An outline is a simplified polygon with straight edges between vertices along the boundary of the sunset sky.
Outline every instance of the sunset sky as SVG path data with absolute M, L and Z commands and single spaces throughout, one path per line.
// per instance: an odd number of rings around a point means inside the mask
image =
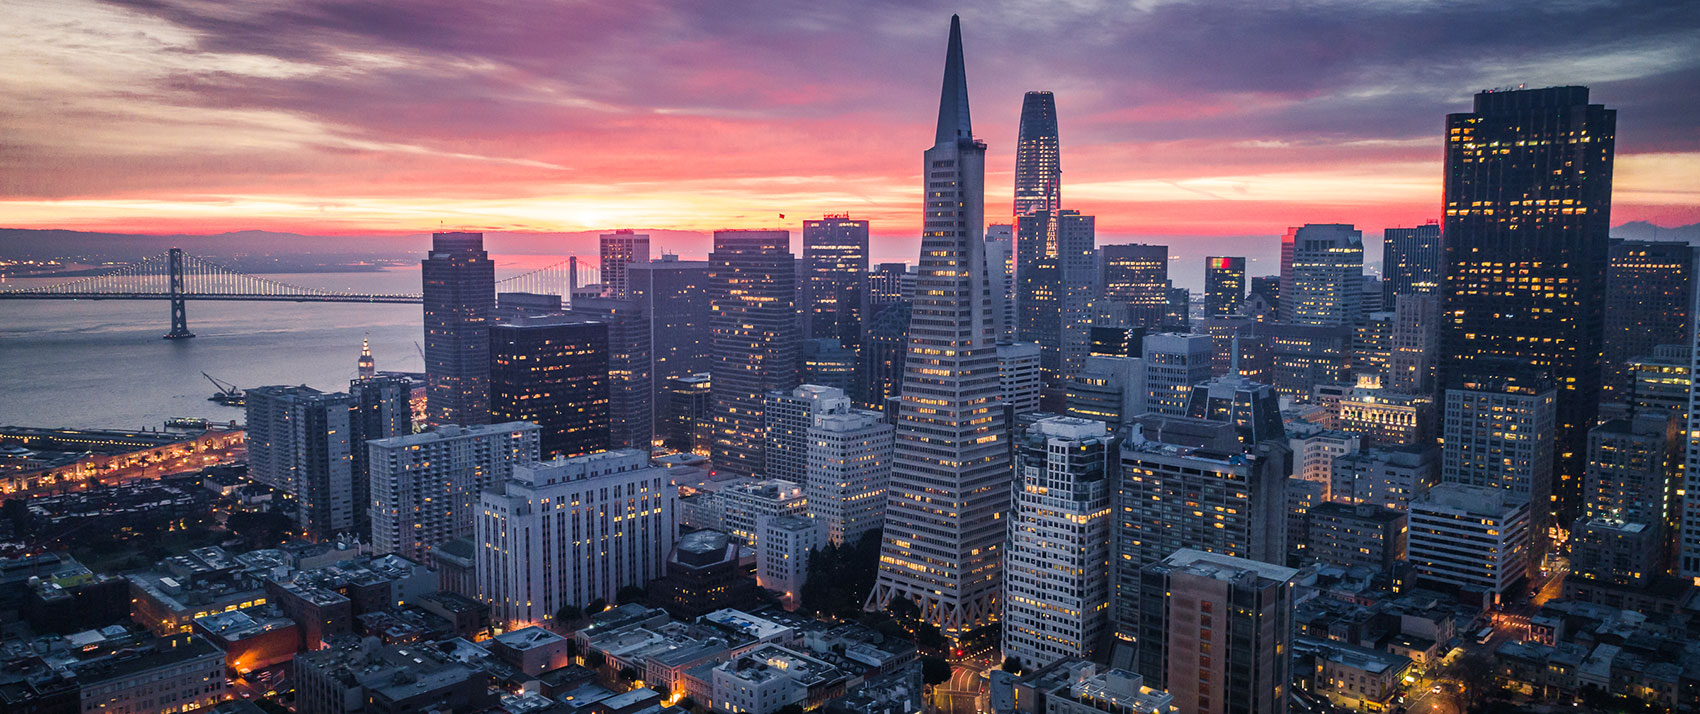
M 1438 218 L 1443 115 L 1469 109 L 1473 92 L 1497 86 L 1581 84 L 1619 113 L 1613 224 L 1641 219 L 1668 226 L 1700 222 L 1700 2 L 1182 2 L 729 2 L 484 3 L 471 0 L 383 0 L 349 4 L 302 0 L 178 1 L 7 0 L 0 21 L 0 226 L 148 232 L 292 231 L 311 234 L 417 233 L 438 227 L 512 231 L 574 231 L 627 227 L 694 230 L 766 225 L 835 211 L 870 219 L 877 236 L 913 236 L 918 230 L 920 153 L 931 141 L 949 15 L 962 13 L 974 127 L 989 145 L 988 220 L 1008 213 L 1016 122 L 1024 90 L 1054 90 L 1060 114 L 1064 205 L 1098 217 L 1099 236 L 1267 236 L 1304 222 L 1351 222 L 1368 231 Z

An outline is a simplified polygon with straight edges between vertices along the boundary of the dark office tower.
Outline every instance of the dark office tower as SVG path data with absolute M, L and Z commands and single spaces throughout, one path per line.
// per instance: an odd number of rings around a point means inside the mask
M 1190 333 L 1191 315 L 1191 294 L 1188 288 L 1174 287 L 1170 285 L 1165 292 L 1166 296 L 1164 316 L 1161 325 L 1176 328 L 1182 328 Z
M 862 322 L 867 315 L 868 305 L 865 277 L 868 271 L 868 220 L 851 220 L 847 214 L 838 214 L 804 222 L 803 241 L 802 311 L 804 322 L 803 339 L 829 338 L 838 340 L 843 347 L 857 349 L 861 340 Z
M 610 448 L 629 448 L 646 450 L 651 447 L 654 415 L 652 411 L 654 388 L 651 369 L 651 328 L 647 315 L 636 300 L 609 298 L 581 298 L 574 301 L 567 314 L 575 318 L 600 321 L 607 325 L 607 342 Z
M 1473 112 L 1449 115 L 1444 182 L 1444 283 L 1439 367 L 1442 385 L 1480 360 L 1507 358 L 1547 372 L 1558 386 L 1555 495 L 1561 515 L 1576 516 L 1585 461 L 1586 434 L 1597 412 L 1606 282 L 1609 222 L 1616 111 L 1589 102 L 1585 86 L 1477 93 Z
M 649 236 L 645 234 L 637 234 L 628 229 L 620 229 L 611 234 L 601 234 L 600 239 L 600 272 L 604 295 L 615 298 L 629 298 L 629 280 L 628 265 L 639 263 L 648 263 L 650 259 Z
M 1016 340 L 1040 345 L 1044 409 L 1055 414 L 1063 410 L 1068 378 L 1083 369 L 1092 321 L 1091 305 L 1099 276 L 1095 256 L 1095 218 L 1067 210 L 1054 213 L 1042 210 L 1016 218 L 1017 249 L 1027 257 L 1016 265 L 1018 288 Z
M 1383 309 L 1391 309 L 1398 295 L 1430 294 L 1438 291 L 1444 265 L 1441 241 L 1441 228 L 1437 221 L 1413 228 L 1389 228 L 1384 230 L 1382 269 Z
M 1121 245 L 1107 245 L 1100 248 L 1102 271 L 1102 297 L 1106 300 L 1127 304 L 1130 326 L 1143 327 L 1155 327 L 1162 324 L 1168 311 L 1168 247 L 1160 245 L 1125 244 Z
M 787 390 L 797 385 L 798 337 L 794 303 L 796 293 L 794 259 L 789 250 L 790 232 L 781 230 L 721 230 L 714 233 L 713 251 L 709 257 L 709 293 L 712 303 L 712 387 L 714 415 L 713 459 L 716 470 L 747 476 L 762 474 L 765 437 L 764 408 L 767 391 Z
M 1021 112 L 1016 153 L 1013 216 L 1025 216 L 1037 211 L 1055 212 L 1061 210 L 1061 177 L 1059 139 L 1057 113 L 1053 94 L 1048 91 L 1030 91 L 1025 94 Z
M 1246 295 L 1245 257 L 1206 257 L 1205 262 L 1205 287 L 1204 310 L 1205 317 L 1239 314 Z
M 873 271 L 868 273 L 867 284 L 867 293 L 869 300 L 870 315 L 877 312 L 881 307 L 895 303 L 902 299 L 902 287 L 903 277 L 907 272 L 907 264 L 900 262 L 887 262 L 879 264 Z
M 1301 325 L 1350 326 L 1362 317 L 1363 250 L 1360 231 L 1348 224 L 1308 224 L 1290 229 L 1282 238 L 1282 259 L 1279 291 L 1281 295 L 1279 312 L 1282 322 Z
M 627 266 L 631 299 L 637 302 L 642 315 L 647 318 L 651 345 L 651 377 L 658 393 L 668 379 L 709 372 L 711 363 L 711 301 L 708 294 L 708 261 L 680 261 L 677 256 L 665 254 L 659 260 L 647 263 L 634 263 Z
M 712 431 L 711 406 L 711 380 L 708 372 L 684 377 L 677 377 L 666 380 L 662 393 L 663 435 L 665 447 L 677 451 L 709 456 Z
M 1014 224 L 994 224 L 987 227 L 985 243 L 986 258 L 989 274 L 993 282 L 994 303 L 998 318 L 998 339 L 1000 343 L 1014 342 L 1017 325 L 1014 238 Z
M 449 232 L 433 234 L 433 248 L 422 262 L 422 286 L 425 342 L 424 346 L 427 383 L 427 422 L 433 425 L 447 424 L 470 425 L 489 423 L 490 409 L 489 374 L 489 323 L 495 300 L 493 263 L 482 248 L 482 233 Z
M 1250 278 L 1247 297 L 1248 301 L 1254 296 L 1259 296 L 1263 302 L 1267 304 L 1268 308 L 1278 312 L 1281 300 L 1280 276 L 1258 276 Z
M 904 368 L 908 354 L 908 335 L 912 312 L 912 302 L 902 301 L 885 306 L 875 313 L 868 327 L 861 359 L 861 373 L 866 382 L 865 390 L 860 401 L 865 409 L 884 410 L 888 398 L 901 396 Z
M 306 386 L 263 386 L 247 390 L 246 413 L 250 447 L 250 477 L 291 495 L 297 502 L 298 524 L 308 539 L 322 541 L 353 530 L 357 526 L 350 432 L 352 402 L 347 394 L 325 393 Z
M 1602 399 L 1609 402 L 1626 402 L 1634 377 L 1627 368 L 1629 360 L 1651 356 L 1656 346 L 1689 344 L 1689 307 L 1693 300 L 1694 284 L 1692 278 L 1694 251 L 1687 243 L 1613 240 L 1611 244 L 1604 312 Z
M 972 138 L 959 21 L 953 15 L 935 143 L 924 155 L 924 227 L 906 367 L 877 581 L 865 606 L 877 611 L 900 599 L 915 603 L 922 618 L 952 637 L 997 620 L 1000 612 L 1000 582 L 1012 477 L 1002 401 L 993 300 L 983 255 L 985 144 Z
M 350 403 L 349 426 L 354 512 L 357 532 L 364 536 L 370 532 L 370 453 L 365 443 L 372 440 L 412 434 L 411 383 L 404 377 L 373 377 L 353 379 L 349 386 Z
M 800 383 L 804 384 L 837 388 L 849 395 L 859 394 L 859 358 L 856 350 L 844 347 L 835 338 L 804 339 L 800 344 L 801 366 Z
M 610 444 L 609 392 L 609 326 L 601 321 L 559 316 L 523 316 L 491 327 L 491 412 L 496 422 L 527 421 L 540 426 L 539 451 L 543 459 L 608 451 Z

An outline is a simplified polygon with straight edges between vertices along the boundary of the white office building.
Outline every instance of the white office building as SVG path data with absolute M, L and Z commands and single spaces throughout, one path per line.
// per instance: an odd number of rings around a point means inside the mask
M 1419 577 L 1450 584 L 1481 587 L 1498 594 L 1506 593 L 1530 569 L 1530 505 L 1528 499 L 1499 488 L 1442 483 L 1410 503 L 1407 559 Z
M 372 548 L 377 553 L 395 553 L 414 561 L 430 563 L 433 549 L 452 540 L 471 536 L 481 490 L 507 480 L 516 465 L 538 461 L 540 427 L 527 421 L 466 427 L 446 425 L 421 433 L 368 441 L 372 502 L 368 505 L 372 526 Z
M 1092 657 L 1108 626 L 1110 583 L 1103 575 L 1109 571 L 1113 496 L 1112 469 L 1118 453 L 1102 422 L 1068 417 L 1055 417 L 1038 421 L 1018 437 L 1014 504 L 1009 521 L 1008 550 L 1005 557 L 1003 652 L 1033 669 L 1063 658 Z
M 1322 484 L 1322 500 L 1332 500 L 1331 487 L 1336 459 L 1359 451 L 1360 437 L 1343 431 L 1325 429 L 1317 425 L 1304 422 L 1297 422 L 1288 426 L 1288 443 L 1293 455 L 1293 477 Z
M 854 544 L 866 533 L 879 531 L 883 523 L 895 443 L 894 427 L 885 421 L 879 412 L 852 410 L 844 413 L 819 416 L 808 433 L 807 478 L 804 487 L 808 513 L 823 525 L 826 541 L 836 545 Z
M 790 390 L 778 390 L 767 393 L 764 416 L 766 427 L 765 468 L 762 475 L 768 478 L 800 483 L 806 483 L 808 462 L 808 432 L 814 425 L 816 418 L 827 414 L 848 412 L 852 403 L 839 388 L 805 384 Z
M 802 516 L 761 517 L 758 527 L 760 531 L 756 553 L 758 586 L 777 593 L 786 610 L 795 610 L 800 602 L 802 589 L 807 577 L 811 551 L 824 545 L 823 529 L 818 520 Z
M 597 599 L 613 602 L 621 586 L 644 585 L 663 575 L 667 557 L 674 546 L 677 490 L 667 469 L 651 466 L 646 451 L 624 449 L 515 467 L 511 477 L 483 492 L 475 529 L 475 567 L 480 599 L 490 605 L 492 620 L 510 628 L 548 622 L 564 604 L 583 605 Z

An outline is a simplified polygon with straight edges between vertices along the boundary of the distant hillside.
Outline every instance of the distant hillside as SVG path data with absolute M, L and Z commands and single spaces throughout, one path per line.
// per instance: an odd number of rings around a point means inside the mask
M 1700 223 L 1670 228 L 1662 227 L 1643 221 L 1634 221 L 1614 227 L 1611 232 L 1612 237 L 1630 240 L 1651 240 L 1681 242 L 1692 244 L 1700 244 Z

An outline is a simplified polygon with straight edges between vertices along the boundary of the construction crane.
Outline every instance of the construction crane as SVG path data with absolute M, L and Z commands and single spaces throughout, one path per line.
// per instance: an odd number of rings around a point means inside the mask
M 233 384 L 219 380 L 202 371 L 201 373 L 207 380 L 213 384 L 218 391 L 209 397 L 208 400 L 225 406 L 240 407 L 245 406 L 245 394 Z

